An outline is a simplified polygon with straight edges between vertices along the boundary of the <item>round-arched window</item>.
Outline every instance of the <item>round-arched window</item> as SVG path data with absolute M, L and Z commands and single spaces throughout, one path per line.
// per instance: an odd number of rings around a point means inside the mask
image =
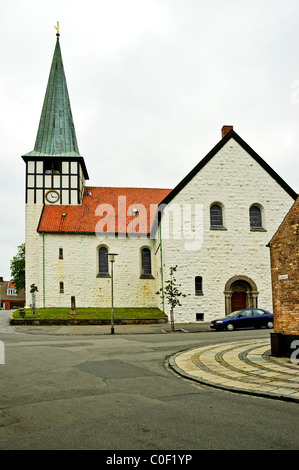
M 146 248 L 143 248 L 141 251 L 141 260 L 142 274 L 145 275 L 151 275 L 151 254 L 150 249 Z
M 251 206 L 249 211 L 250 223 L 250 227 L 253 228 L 262 228 L 262 220 L 261 211 L 259 207 L 255 205 L 254 205 L 252 206 Z
M 109 270 L 108 269 L 108 255 L 107 257 L 108 249 L 105 247 L 103 246 L 99 248 L 99 273 L 102 274 L 108 274 Z
M 210 222 L 211 226 L 223 226 L 223 223 L 222 210 L 221 206 L 217 204 L 213 204 L 210 209 Z

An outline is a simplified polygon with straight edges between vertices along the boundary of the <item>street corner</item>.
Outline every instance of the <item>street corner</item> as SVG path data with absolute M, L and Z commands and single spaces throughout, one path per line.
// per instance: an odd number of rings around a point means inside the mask
M 288 360 L 279 360 L 270 356 L 270 347 L 269 340 L 263 339 L 219 344 L 190 350 L 178 353 L 169 359 L 169 365 L 178 374 L 201 384 L 236 392 L 277 399 L 299 402 L 299 367 Z

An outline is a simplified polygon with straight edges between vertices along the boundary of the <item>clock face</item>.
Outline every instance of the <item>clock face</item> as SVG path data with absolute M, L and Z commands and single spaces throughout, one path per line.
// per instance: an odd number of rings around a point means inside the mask
M 58 201 L 59 199 L 59 193 L 56 191 L 51 190 L 53 191 L 48 191 L 46 194 L 46 200 L 51 203 L 54 203 Z

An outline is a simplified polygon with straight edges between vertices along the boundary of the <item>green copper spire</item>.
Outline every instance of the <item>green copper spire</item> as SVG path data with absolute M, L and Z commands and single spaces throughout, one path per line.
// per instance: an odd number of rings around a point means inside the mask
M 57 33 L 57 39 L 49 77 L 40 120 L 35 145 L 33 151 L 25 156 L 80 156 L 75 131 L 71 109 L 64 70 L 59 41 L 59 33 Z

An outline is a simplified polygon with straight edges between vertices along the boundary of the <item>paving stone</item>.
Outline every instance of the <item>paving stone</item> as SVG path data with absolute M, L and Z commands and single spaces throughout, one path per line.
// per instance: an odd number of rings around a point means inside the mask
M 271 398 L 277 398 L 299 402 L 299 366 L 294 365 L 286 358 L 270 358 L 269 353 L 270 345 L 268 340 L 251 341 L 220 344 L 188 351 L 178 355 L 170 363 L 177 372 L 182 374 L 186 373 L 193 378 L 209 385 L 239 392 L 250 393 Z

